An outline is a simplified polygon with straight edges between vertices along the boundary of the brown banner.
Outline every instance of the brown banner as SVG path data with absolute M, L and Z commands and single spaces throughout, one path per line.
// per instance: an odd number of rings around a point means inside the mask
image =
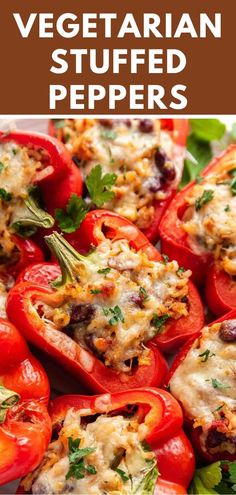
M 236 114 L 235 81 L 234 73 L 235 25 L 236 4 L 230 0 L 192 0 L 161 0 L 148 0 L 144 2 L 132 0 L 113 2 L 109 0 L 88 0 L 81 2 L 74 0 L 47 2 L 49 0 L 33 0 L 22 2 L 22 0 L 2 0 L 0 10 L 1 68 L 0 114 L 28 114 L 32 115 L 55 114 L 163 114 Z M 139 33 L 144 34 L 143 13 L 157 13 L 161 17 L 158 29 L 163 36 L 159 39 L 155 36 L 136 38 L 130 33 L 123 38 L 116 38 L 126 13 L 130 13 L 134 15 Z M 102 49 L 109 49 L 110 61 L 109 70 L 103 74 L 96 74 L 91 71 L 89 56 L 83 56 L 83 74 L 75 73 L 75 55 L 69 53 L 70 49 L 79 50 L 97 50 L 97 63 L 102 65 Z M 118 18 L 111 21 L 112 31 L 112 38 L 105 37 L 104 28 L 104 20 L 98 18 L 93 21 L 97 26 L 93 29 L 99 34 L 97 38 L 82 38 L 82 13 L 116 13 Z M 177 38 L 166 37 L 165 13 L 172 14 L 172 31 L 175 33 L 183 13 L 189 13 L 198 37 L 192 37 L 187 33 Z M 80 32 L 73 38 L 63 38 L 57 31 L 57 19 L 64 13 L 74 13 L 78 18 L 75 22 L 80 24 Z M 221 38 L 216 37 L 207 29 L 207 38 L 200 38 L 200 13 L 205 13 L 213 20 L 215 13 L 221 13 Z M 186 67 L 179 73 L 167 73 L 167 52 L 174 49 L 183 52 L 186 58 Z M 53 14 L 52 20 L 45 16 L 48 27 L 43 26 L 43 16 L 36 16 L 28 38 L 23 38 L 12 13 L 19 13 L 25 26 L 31 13 Z M 52 52 L 57 49 L 68 51 L 64 59 L 69 65 L 68 71 L 62 74 L 56 74 L 49 71 L 52 65 L 58 66 L 52 59 Z M 149 50 L 163 50 L 162 60 L 155 65 L 163 68 L 163 73 L 148 74 Z M 113 74 L 112 59 L 112 49 L 127 49 L 127 64 L 120 64 L 120 73 Z M 145 64 L 138 64 L 137 74 L 130 72 L 130 49 L 145 49 Z M 66 94 L 62 100 L 56 102 L 53 110 L 53 89 L 49 98 L 49 86 L 60 85 Z M 181 106 L 171 92 L 176 85 L 186 88 L 179 91 L 187 98 L 185 106 Z M 126 96 L 116 102 L 115 108 L 111 108 L 115 93 L 122 93 L 121 88 L 117 88 L 113 94 L 110 88 L 115 85 L 123 86 Z M 165 91 L 161 105 L 154 104 L 154 108 L 150 108 L 154 93 L 160 92 L 161 88 Z M 54 37 L 39 38 L 39 28 L 50 34 Z M 93 98 L 100 91 L 100 98 L 91 109 Z M 76 102 L 85 108 L 71 108 Z M 131 108 L 131 99 L 133 104 L 140 104 L 139 108 Z M 68 22 L 64 21 L 64 28 L 68 31 Z M 179 61 L 176 55 L 174 59 L 175 64 Z M 77 98 L 73 97 L 76 87 Z M 134 92 L 133 86 L 139 86 Z M 98 85 L 97 91 L 92 87 Z M 105 93 L 103 97 L 101 86 Z

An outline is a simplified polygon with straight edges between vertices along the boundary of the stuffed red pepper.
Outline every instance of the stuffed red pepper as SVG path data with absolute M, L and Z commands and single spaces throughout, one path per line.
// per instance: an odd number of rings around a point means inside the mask
M 44 135 L 15 131 L 6 133 L 0 132 L 0 205 L 1 209 L 0 220 L 0 270 L 9 272 L 15 275 L 23 268 L 30 263 L 43 260 L 43 256 L 41 251 L 29 237 L 35 233 L 38 227 L 51 228 L 55 222 L 52 216 L 56 207 L 65 207 L 72 193 L 80 195 L 81 191 L 81 183 L 80 172 L 70 159 L 70 155 L 61 143 L 54 139 Z
M 158 237 L 158 226 L 162 215 L 174 194 L 181 179 L 188 126 L 187 120 L 167 119 L 160 120 L 156 119 L 68 119 L 57 121 L 51 121 L 49 132 L 63 141 L 81 170 L 85 181 L 84 196 L 88 207 L 103 207 L 116 212 L 134 223 L 144 232 L 151 242 L 155 243 Z
M 0 370 L 0 485 L 4 484 L 26 474 L 37 466 L 41 460 L 50 438 L 51 426 L 46 407 L 49 397 L 49 383 L 45 372 L 38 361 L 31 355 L 23 338 L 15 327 L 7 321 L 0 317 L 0 347 L 1 351 Z
M 107 494 L 161 494 L 185 494 L 194 471 L 194 458 L 191 446 L 182 430 L 182 414 L 180 406 L 170 394 L 158 389 L 138 389 L 125 392 L 92 397 L 84 396 L 63 396 L 53 401 L 51 408 L 53 431 L 52 441 L 40 467 L 21 481 L 20 493 L 46 494 L 53 493 L 71 493 L 96 495 Z
M 187 422 L 191 427 L 193 441 L 202 456 L 209 461 L 214 461 L 220 459 L 236 460 L 236 409 L 235 396 L 236 350 L 235 346 L 236 338 L 236 310 L 203 328 L 198 338 L 189 341 L 181 352 L 176 358 L 169 373 L 167 380 L 169 388 L 172 394 L 182 405 Z
M 208 305 L 215 314 L 220 315 L 225 313 L 236 306 L 236 285 L 235 281 L 236 269 L 236 158 L 236 146 L 232 145 L 218 157 L 214 159 L 201 175 L 195 183 L 191 183 L 177 195 L 166 212 L 160 226 L 160 231 L 162 242 L 162 249 L 171 257 L 175 257 L 184 267 L 192 269 L 193 279 L 199 283 L 203 281 L 207 274 L 206 293 Z
M 163 261 L 159 253 L 134 226 L 117 215 L 103 210 L 89 213 L 84 222 L 81 231 L 81 236 L 84 230 L 93 237 L 94 250 L 88 255 L 82 256 L 57 232 L 44 239 L 58 258 L 63 276 L 58 278 L 58 269 L 56 265 L 35 265 L 24 272 L 18 284 L 10 291 L 7 304 L 7 314 L 13 322 L 17 320 L 22 332 L 27 339 L 56 358 L 67 368 L 83 380 L 86 386 L 95 391 L 115 391 L 145 385 L 157 385 L 161 383 L 166 371 L 166 364 L 156 345 L 168 350 L 177 347 L 191 335 L 196 334 L 203 325 L 203 311 L 201 302 L 196 290 L 189 281 L 189 273 L 180 270 L 176 262 Z M 29 280 L 34 277 L 37 272 L 38 284 L 33 284 Z M 54 289 L 47 285 L 52 277 Z M 85 225 L 90 223 L 90 231 Z M 106 229 L 107 237 L 103 233 Z

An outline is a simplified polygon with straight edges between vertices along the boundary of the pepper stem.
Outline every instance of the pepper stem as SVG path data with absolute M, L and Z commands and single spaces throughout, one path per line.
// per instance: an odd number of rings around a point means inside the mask
M 16 220 L 12 225 L 12 226 L 17 232 L 20 227 L 27 226 L 32 226 L 39 227 L 47 229 L 53 227 L 55 222 L 52 216 L 38 206 L 35 200 L 30 196 L 24 201 L 26 208 L 25 215 Z
M 54 232 L 50 235 L 44 237 L 46 244 L 57 259 L 60 265 L 62 276 L 55 280 L 52 284 L 55 287 L 60 287 L 64 285 L 69 282 L 74 282 L 78 280 L 78 264 L 82 262 L 83 264 L 88 266 L 93 264 L 89 256 L 83 256 L 74 249 L 66 240 L 63 235 L 56 232 Z
M 7 410 L 11 408 L 18 403 L 20 399 L 20 395 L 13 391 L 8 389 L 3 386 L 0 386 L 0 424 L 4 422 L 6 417 L 7 411 Z

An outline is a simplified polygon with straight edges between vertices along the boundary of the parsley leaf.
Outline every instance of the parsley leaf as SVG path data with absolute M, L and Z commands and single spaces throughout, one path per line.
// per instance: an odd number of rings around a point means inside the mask
M 187 140 L 187 150 L 190 156 L 185 161 L 183 174 L 180 186 L 180 188 L 184 187 L 188 183 L 196 178 L 204 167 L 209 163 L 213 155 L 211 145 L 212 140 L 218 140 L 222 138 L 225 132 L 225 125 L 217 119 L 190 119 L 189 121 L 191 130 Z
M 124 317 L 120 308 L 117 304 L 114 308 L 111 308 L 109 309 L 110 313 L 114 315 L 109 321 L 110 326 L 111 325 L 115 325 L 120 321 L 124 323 Z
M 145 288 L 144 287 L 140 287 L 139 290 L 139 294 L 142 299 L 142 301 L 147 301 L 149 297 L 147 292 Z
M 207 361 L 209 357 L 212 357 L 216 355 L 213 352 L 210 356 L 210 351 L 211 352 L 209 349 L 206 349 L 205 351 L 200 354 L 199 353 L 199 357 L 201 357 L 204 359 L 201 359 L 201 362 L 205 362 Z
M 163 253 L 162 255 L 163 261 L 162 259 L 162 263 L 166 265 L 167 264 L 169 260 L 169 256 Z
M 230 211 L 230 206 L 228 205 L 226 205 L 224 209 L 225 213 L 226 212 Z
M 103 129 L 101 132 L 101 137 L 104 137 L 102 138 L 112 140 L 116 139 L 117 135 L 117 133 L 113 130 L 107 130 Z
M 4 165 L 1 161 L 0 164 L 0 172 L 4 169 Z
M 218 389 L 222 388 L 221 389 L 231 388 L 231 387 L 222 383 L 216 379 L 214 378 L 212 378 L 211 381 L 213 388 L 220 388 Z
M 84 478 L 86 470 L 90 474 L 96 474 L 94 470 L 96 471 L 95 467 L 90 465 L 85 466 L 84 461 L 84 457 L 96 450 L 93 448 L 84 448 L 80 449 L 79 447 L 80 443 L 80 439 L 73 440 L 70 436 L 68 440 L 69 448 L 69 460 L 70 466 L 69 470 L 66 475 L 66 479 L 73 477 L 77 479 Z
M 109 324 L 113 326 L 117 325 L 119 321 L 124 322 L 124 317 L 120 308 L 117 304 L 114 308 L 103 308 L 103 312 L 105 316 L 113 315 L 111 316 L 113 317 L 109 320 Z
M 217 407 L 217 408 L 212 411 L 212 413 L 217 412 L 223 408 L 223 404 Z
M 0 188 L 0 199 L 1 199 L 6 202 L 7 202 L 11 201 L 12 197 L 12 194 L 8 192 L 3 188 Z
M 235 175 L 230 183 L 230 189 L 233 196 L 236 196 L 236 175 Z
M 91 289 L 90 292 L 92 294 L 98 294 L 102 292 L 101 289 Z
M 231 462 L 229 461 L 217 461 L 217 462 L 196 470 L 192 483 L 189 490 L 190 494 L 198 495 L 223 494 L 234 494 L 236 490 L 236 461 Z
M 229 466 L 230 481 L 235 484 L 236 484 L 236 461 L 234 461 L 230 463 Z
M 96 474 L 97 472 L 96 468 L 94 467 L 96 466 L 91 465 L 87 465 L 86 467 L 86 471 L 90 474 Z
M 164 314 L 166 315 L 159 316 L 155 313 L 154 312 L 151 323 L 158 329 L 158 332 L 156 333 L 160 333 L 163 329 L 162 328 L 165 323 L 170 317 L 170 315 L 168 314 Z
M 120 468 L 116 468 L 115 470 L 120 476 L 123 482 L 125 482 L 129 480 L 129 476 L 121 469 Z
M 185 268 L 183 267 L 179 267 L 176 273 L 179 277 L 180 276 L 185 272 Z
M 214 191 L 210 189 L 206 189 L 200 197 L 196 199 L 195 203 L 195 207 L 196 211 L 200 210 L 202 206 L 206 204 L 212 200 L 214 196 Z
M 107 173 L 102 176 L 102 169 L 101 165 L 97 165 L 92 169 L 90 173 L 86 179 L 86 185 L 93 203 L 100 208 L 105 203 L 113 199 L 115 195 L 115 193 L 109 189 L 116 183 L 117 175 L 113 173 Z
M 100 269 L 96 272 L 100 274 L 106 274 L 104 275 L 108 274 L 111 270 L 112 269 L 108 267 L 106 268 Z
M 222 138 L 224 134 L 226 129 L 225 124 L 224 124 L 217 119 L 202 119 L 196 118 L 198 119 L 190 119 L 190 123 L 192 131 L 196 137 L 200 140 L 207 142 L 210 142 L 214 140 L 218 140 Z
M 204 167 L 208 164 L 213 155 L 211 149 L 210 143 L 203 141 L 198 140 L 193 133 L 188 136 L 187 143 L 187 149 L 189 153 L 189 158 L 185 159 L 184 166 L 183 174 L 180 186 L 180 188 L 184 187 L 188 183 L 196 178 Z
M 55 215 L 59 226 L 63 232 L 67 233 L 71 233 L 78 229 L 82 221 L 85 217 L 88 211 L 88 207 L 82 197 L 78 197 L 76 194 L 72 194 L 67 204 L 66 209 L 55 209 Z

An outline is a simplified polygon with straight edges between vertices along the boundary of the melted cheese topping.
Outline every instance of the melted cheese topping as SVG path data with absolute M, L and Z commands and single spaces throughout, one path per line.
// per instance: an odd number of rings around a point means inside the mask
M 171 189 L 179 183 L 182 171 L 182 162 L 174 158 L 174 143 L 169 133 L 160 129 L 160 123 L 157 119 L 153 121 L 153 132 L 140 132 L 138 119 L 129 120 L 128 126 L 125 121 L 114 120 L 111 129 L 102 125 L 99 120 L 88 119 L 80 120 L 71 120 L 67 119 L 63 131 L 63 135 L 66 145 L 72 154 L 78 157 L 81 162 L 81 168 L 85 178 L 89 174 L 92 168 L 98 164 L 102 165 L 103 173 L 114 173 L 118 176 L 116 182 L 112 189 L 115 194 L 114 199 L 103 206 L 114 211 L 134 222 L 140 228 L 146 228 L 151 224 L 154 214 L 153 200 L 161 200 L 169 195 L 170 187 L 160 187 L 155 191 L 156 180 L 161 179 L 161 173 L 156 164 L 154 158 L 156 150 L 160 147 L 168 157 L 165 166 L 175 167 L 175 178 L 171 183 Z
M 181 402 L 187 418 L 194 422 L 194 427 L 201 426 L 203 431 L 201 439 L 204 448 L 209 432 L 213 427 L 218 432 L 225 433 L 225 441 L 218 445 L 214 449 L 208 448 L 213 452 L 226 450 L 230 452 L 235 452 L 235 446 L 234 441 L 236 433 L 236 396 L 235 387 L 236 365 L 236 347 L 234 342 L 228 343 L 221 340 L 219 336 L 220 323 L 216 323 L 210 327 L 205 327 L 202 331 L 201 337 L 196 340 L 187 354 L 183 362 L 179 366 L 173 375 L 170 381 L 170 387 L 172 395 Z
M 137 420 L 133 418 L 128 419 L 120 415 L 111 417 L 102 415 L 85 425 L 81 421 L 81 414 L 72 409 L 67 412 L 62 430 L 59 435 L 59 439 L 49 445 L 49 449 L 42 464 L 33 475 L 25 479 L 24 484 L 26 486 L 33 481 L 32 488 L 32 494 L 52 493 L 56 494 L 63 493 L 71 493 L 87 495 L 126 495 L 134 493 L 138 494 L 145 477 L 154 469 L 156 462 L 155 454 L 151 451 L 144 450 L 141 443 L 143 439 Z M 68 441 L 69 437 L 80 440 L 79 449 L 91 448 L 95 450 L 84 457 L 84 465 L 83 476 L 80 480 L 72 476 L 65 480 L 70 467 Z M 93 466 L 95 474 L 91 474 L 85 470 L 88 465 Z M 123 471 L 123 478 L 119 473 L 116 469 Z
M 14 252 L 15 246 L 12 237 L 12 232 L 11 225 L 19 215 L 19 211 L 24 209 L 24 201 L 28 195 L 28 187 L 33 181 L 36 171 L 40 169 L 42 165 L 39 159 L 39 154 L 35 151 L 19 146 L 13 142 L 0 143 L 0 189 L 3 189 L 6 193 L 11 195 L 11 199 L 6 201 L 0 194 L 0 264 L 10 259 Z
M 233 178 L 230 172 L 236 168 L 236 158 L 233 160 L 226 157 L 222 162 L 222 166 L 216 175 L 210 175 L 199 184 L 194 186 L 190 194 L 186 199 L 190 206 L 185 213 L 182 226 L 184 230 L 188 233 L 188 243 L 193 250 L 198 253 L 204 253 L 211 252 L 220 263 L 224 270 L 231 275 L 236 275 L 236 195 L 233 195 L 231 185 Z M 198 198 L 201 198 L 205 191 L 213 191 L 213 198 L 196 211 L 195 203 Z
M 53 306 L 37 302 L 36 309 L 39 307 L 45 323 L 52 329 L 64 330 L 85 348 L 93 352 L 101 358 L 107 366 L 111 366 L 114 370 L 127 372 L 131 369 L 134 358 L 138 359 L 140 364 L 148 362 L 149 351 L 144 345 L 159 331 L 164 331 L 164 327 L 155 324 L 155 319 L 164 315 L 177 319 L 188 314 L 186 299 L 188 292 L 188 281 L 191 271 L 182 272 L 178 270 L 178 265 L 175 260 L 168 263 L 150 261 L 145 253 L 133 251 L 126 240 L 115 241 L 105 240 L 85 262 L 78 263 L 77 271 L 79 284 L 68 284 L 57 292 L 58 302 Z M 77 319 L 72 315 L 77 312 Z M 104 274 L 104 269 L 109 272 Z

